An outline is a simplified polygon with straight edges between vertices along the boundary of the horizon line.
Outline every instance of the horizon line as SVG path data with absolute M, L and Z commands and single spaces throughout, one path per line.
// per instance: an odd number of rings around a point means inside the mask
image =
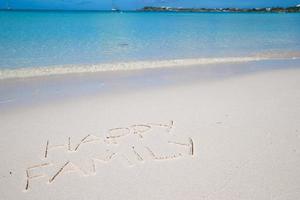
M 270 9 L 276 8 L 280 8 L 284 9 L 291 8 L 300 7 L 297 5 L 293 6 L 281 7 L 280 6 L 272 7 L 252 7 L 247 8 L 229 7 L 218 7 L 214 8 L 200 7 L 191 8 L 187 7 L 178 7 L 158 6 L 146 6 L 139 9 L 120 9 L 116 10 L 112 9 L 48 9 L 42 8 L 44 9 L 34 8 L 25 9 L 21 8 L 0 8 L 0 11 L 31 11 L 42 12 L 46 11 L 47 12 L 58 11 L 77 12 L 150 12 L 152 11 L 147 11 L 142 9 L 149 8 L 160 8 L 179 9 L 205 9 L 209 10 L 232 9 L 238 9 L 242 10 L 251 9 L 263 9 L 272 8 Z M 164 11 L 160 11 L 163 12 L 169 12 L 173 10 L 166 10 Z M 154 11 L 152 12 L 156 12 L 158 11 Z

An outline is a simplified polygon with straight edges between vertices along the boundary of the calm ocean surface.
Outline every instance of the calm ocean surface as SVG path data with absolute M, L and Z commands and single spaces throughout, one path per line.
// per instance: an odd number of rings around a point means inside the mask
M 300 14 L 252 14 L 208 13 L 143 13 L 125 12 L 121 13 L 105 12 L 10 12 L 0 11 L 0 69 L 13 69 L 17 68 L 71 64 L 90 64 L 120 62 L 158 60 L 185 58 L 194 58 L 244 56 L 269 52 L 275 52 L 300 51 Z

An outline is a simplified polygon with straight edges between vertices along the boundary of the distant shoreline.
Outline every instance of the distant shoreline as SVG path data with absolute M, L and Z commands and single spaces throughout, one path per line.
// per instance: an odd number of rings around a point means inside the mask
M 294 7 L 290 7 L 284 8 L 284 7 L 256 8 L 182 8 L 162 7 L 145 7 L 140 10 L 140 11 L 161 12 L 187 12 L 206 13 L 210 12 L 215 13 L 242 13 L 300 13 L 300 6 L 296 6 Z
M 6 9 L 0 9 L 0 11 L 18 11 L 22 12 L 26 11 L 35 12 L 110 12 L 116 12 L 114 13 L 123 12 L 138 12 L 136 13 L 143 12 L 180 12 L 185 13 L 189 12 L 196 13 L 300 13 L 300 6 L 296 6 L 292 7 L 286 7 L 254 8 L 192 8 L 160 7 L 145 7 L 140 9 L 134 10 L 95 10 L 65 9 L 67 10 L 61 9 L 12 9 L 14 8 Z

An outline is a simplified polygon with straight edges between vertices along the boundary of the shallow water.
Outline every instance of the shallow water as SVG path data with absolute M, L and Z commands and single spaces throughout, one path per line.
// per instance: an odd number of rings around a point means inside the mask
M 185 58 L 195 58 L 241 56 L 271 52 L 300 51 L 300 14 L 266 14 L 242 13 L 238 14 L 222 13 L 163 13 L 125 12 L 121 13 L 107 12 L 14 12 L 0 11 L 0 69 L 9 69 L 25 67 L 36 67 L 56 65 L 88 64 L 122 62 L 146 60 L 159 60 Z

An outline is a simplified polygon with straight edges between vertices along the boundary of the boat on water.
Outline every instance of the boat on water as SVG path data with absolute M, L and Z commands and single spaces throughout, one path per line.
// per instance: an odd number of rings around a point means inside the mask
M 111 1 L 112 7 L 111 11 L 116 12 L 122 12 L 115 3 L 114 0 Z
M 111 11 L 116 12 L 123 12 L 121 10 L 114 8 L 112 8 Z

